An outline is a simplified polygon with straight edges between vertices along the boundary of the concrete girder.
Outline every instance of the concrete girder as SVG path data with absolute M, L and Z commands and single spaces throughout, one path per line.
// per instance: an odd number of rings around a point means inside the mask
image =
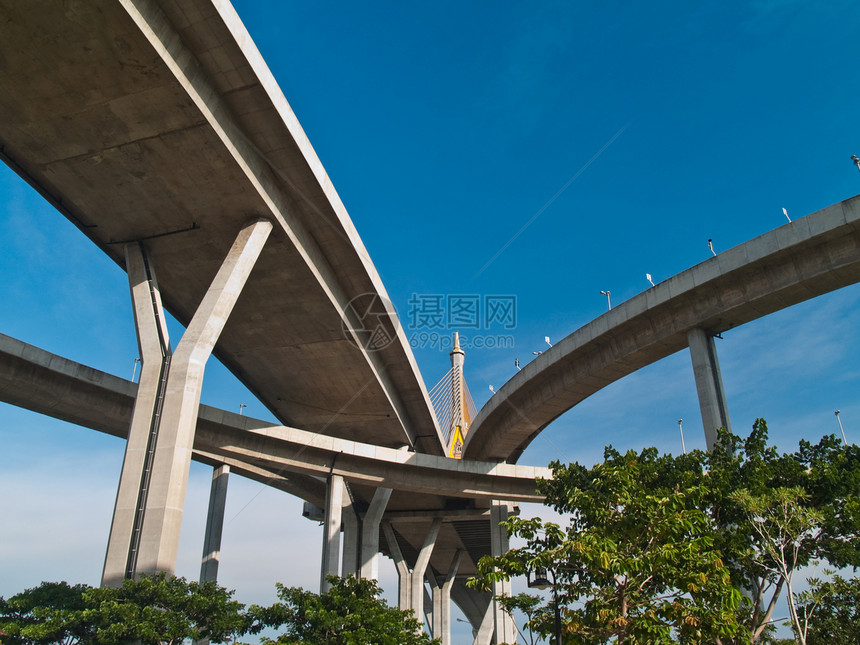
M 267 422 L 201 404 L 193 452 L 208 464 L 227 463 L 237 475 L 241 469 L 258 481 L 295 480 L 299 496 L 322 507 L 324 503 L 324 488 L 318 479 L 328 477 L 334 459 L 334 471 L 351 481 L 416 493 L 441 494 L 489 501 L 494 498 L 540 502 L 543 498 L 535 492 L 534 479 L 552 477 L 549 468 L 450 459 L 337 439 L 282 426 L 273 426 Z M 136 389 L 133 383 L 55 355 L 0 333 L 0 400 L 119 437 L 126 438 Z M 450 515 L 484 515 L 480 508 L 446 511 Z

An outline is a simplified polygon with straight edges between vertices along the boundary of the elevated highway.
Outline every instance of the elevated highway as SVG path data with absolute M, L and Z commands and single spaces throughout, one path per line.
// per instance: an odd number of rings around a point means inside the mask
M 532 440 L 556 418 L 602 388 L 635 371 L 687 347 L 693 329 L 712 336 L 819 295 L 860 281 L 860 195 L 793 221 L 724 252 L 666 280 L 614 308 L 569 335 L 529 363 L 491 397 L 472 424 L 463 450 L 467 458 L 515 463 Z
M 232 472 L 296 496 L 318 507 L 325 507 L 327 480 L 333 474 L 343 477 L 349 490 L 349 512 L 364 518 L 378 488 L 391 489 L 384 516 L 388 528 L 375 536 L 382 554 L 394 556 L 389 534 L 409 569 L 415 567 L 429 527 L 435 521 L 441 522 L 426 571 L 433 580 L 446 575 L 457 558 L 456 577 L 450 590 L 455 601 L 478 627 L 489 604 L 489 595 L 468 590 L 464 582 L 476 572 L 477 559 L 491 551 L 491 530 L 492 499 L 503 498 L 512 501 L 542 501 L 535 489 L 535 478 L 552 476 L 546 468 L 457 460 L 359 443 L 281 426 L 201 404 L 192 459 L 217 467 L 227 465 Z M 128 436 L 137 384 L 50 353 L 0 333 L 0 400 L 124 439 Z
M 0 157 L 42 194 L 121 267 L 125 268 L 124 243 L 142 242 L 155 269 L 164 306 L 184 325 L 188 324 L 242 225 L 261 216 L 275 226 L 213 352 L 283 424 L 337 437 L 442 456 L 442 440 L 416 362 L 381 281 L 345 209 L 284 96 L 230 4 L 212 1 L 94 0 L 78 3 L 0 1 L 3 35 L 0 46 Z

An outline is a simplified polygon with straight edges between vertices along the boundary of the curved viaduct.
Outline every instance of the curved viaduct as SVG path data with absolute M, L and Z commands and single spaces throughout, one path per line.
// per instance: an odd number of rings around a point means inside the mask
M 694 329 L 711 336 L 820 295 L 860 281 L 860 196 L 856 196 L 782 226 L 724 252 L 670 278 L 614 308 L 569 335 L 529 363 L 491 397 L 472 424 L 463 452 L 468 458 L 516 462 L 532 440 L 556 418 L 602 388 L 635 371 L 687 347 Z

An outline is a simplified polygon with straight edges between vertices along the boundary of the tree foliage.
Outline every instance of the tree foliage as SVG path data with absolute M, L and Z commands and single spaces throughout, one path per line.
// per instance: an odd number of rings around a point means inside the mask
M 375 580 L 331 577 L 332 589 L 322 595 L 277 584 L 280 601 L 268 607 L 252 606 L 247 612 L 244 605 L 232 599 L 233 593 L 212 582 L 198 583 L 164 574 L 125 581 L 120 588 L 103 588 L 47 582 L 5 600 L 0 597 L 0 633 L 4 645 L 42 645 L 88 643 L 103 645 L 176 645 L 188 640 L 206 640 L 212 643 L 234 642 L 237 636 L 249 633 L 257 634 L 267 628 L 286 628 L 283 634 L 274 639 L 262 637 L 263 643 L 295 643 L 347 645 L 431 645 L 439 642 L 428 637 L 412 614 L 389 606 L 378 597 L 380 590 Z
M 831 434 L 814 445 L 802 440 L 796 452 L 783 454 L 768 444 L 767 424 L 759 418 L 746 440 L 723 431 L 711 452 L 696 451 L 680 456 L 659 456 L 655 448 L 623 454 L 607 447 L 604 462 L 593 467 L 552 463 L 554 479 L 538 484 L 548 504 L 567 518 L 566 527 L 536 519 L 513 518 L 506 523 L 511 535 L 524 539 L 526 544 L 498 558 L 482 558 L 474 584 L 486 586 L 489 581 L 519 575 L 543 566 L 555 572 L 567 643 L 602 643 L 612 639 L 617 643 L 712 642 L 727 644 L 773 642 L 773 611 L 785 588 L 793 600 L 792 575 L 800 568 L 821 560 L 837 568 L 860 565 L 860 452 L 856 446 L 845 446 Z M 539 611 L 532 623 L 544 636 L 552 633 L 552 621 Z M 799 635 L 800 616 L 792 609 L 793 627 Z
M 528 631 L 529 639 L 529 645 L 535 645 L 535 635 L 540 633 L 537 629 L 538 624 L 544 622 L 543 620 L 548 612 L 546 607 L 541 606 L 543 600 L 538 596 L 532 595 L 525 593 L 520 593 L 514 596 L 499 596 L 497 600 L 504 611 L 513 617 L 515 611 L 521 612 L 526 616 L 526 620 L 523 626 Z
M 274 639 L 263 637 L 262 642 L 267 644 L 350 645 L 422 645 L 438 643 L 421 631 L 421 626 L 410 612 L 391 607 L 379 597 L 380 589 L 376 581 L 352 577 L 342 578 L 330 576 L 331 590 L 318 595 L 298 587 L 286 587 L 278 583 L 277 592 L 281 601 L 269 607 L 252 606 L 250 612 L 253 617 L 252 633 L 258 633 L 265 628 L 286 628 L 285 632 Z
M 804 616 L 810 616 L 807 645 L 860 645 L 860 578 L 845 579 L 838 575 L 825 582 L 816 579 L 810 580 L 810 590 L 802 595 L 799 613 Z
M 796 570 L 817 561 L 824 561 L 837 568 L 860 565 L 860 452 L 856 446 L 845 446 L 833 435 L 824 437 L 815 445 L 803 440 L 795 452 L 780 454 L 775 446 L 768 446 L 767 424 L 758 418 L 747 440 L 722 431 L 712 453 L 695 452 L 690 469 L 711 482 L 708 507 L 719 532 L 717 546 L 725 553 L 735 586 L 746 594 L 742 618 L 749 635 L 746 639 L 733 642 L 757 642 L 765 634 L 777 602 Z
M 244 605 L 231 599 L 233 593 L 212 582 L 203 583 L 189 582 L 182 578 L 161 574 L 152 577 L 144 576 L 137 580 L 125 580 L 120 588 L 93 588 L 86 585 L 70 586 L 66 583 L 43 583 L 38 587 L 17 594 L 6 601 L 0 598 L 0 629 L 6 633 L 4 645 L 37 645 L 87 643 L 106 645 L 121 645 L 136 641 L 144 645 L 174 645 L 186 639 L 206 639 L 214 643 L 227 642 L 245 629 Z
M 741 597 L 731 584 L 729 573 L 714 545 L 715 534 L 702 507 L 706 490 L 700 483 L 669 482 L 661 476 L 660 459 L 655 449 L 623 454 L 607 447 L 604 462 L 589 469 L 577 464 L 552 463 L 554 479 L 540 483 L 540 489 L 546 496 L 546 503 L 570 519 L 566 528 L 540 519 L 512 518 L 505 523 L 511 535 L 525 539 L 526 545 L 497 558 L 485 557 L 480 562 L 476 584 L 518 575 L 543 567 L 554 571 L 566 642 L 601 643 L 613 638 L 619 643 L 674 643 L 679 636 L 698 641 L 704 634 L 731 635 L 736 631 L 736 611 Z M 544 615 L 535 628 L 545 635 L 552 633 L 552 618 Z
M 95 588 L 85 592 L 84 597 L 91 606 L 89 614 L 98 625 L 97 642 L 107 645 L 118 645 L 138 641 L 144 645 L 176 645 L 186 639 L 198 640 L 205 639 L 215 643 L 229 642 L 235 635 L 243 632 L 245 626 L 244 605 L 231 599 L 233 593 L 212 582 L 199 583 L 161 573 L 155 576 L 144 576 L 137 580 L 124 580 L 120 588 Z
M 88 606 L 82 594 L 90 588 L 86 585 L 77 585 L 71 586 L 65 582 L 44 582 L 37 587 L 26 590 L 11 597 L 7 601 L 0 597 L 0 628 L 5 634 L 2 640 L 7 645 L 47 645 L 55 643 L 66 645 L 94 640 L 95 629 L 91 622 L 84 618 L 84 611 Z

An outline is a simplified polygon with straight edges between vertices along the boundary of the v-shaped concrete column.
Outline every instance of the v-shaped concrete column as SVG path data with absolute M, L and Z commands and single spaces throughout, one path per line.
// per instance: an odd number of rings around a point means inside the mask
M 422 626 L 425 622 L 424 603 L 424 595 L 425 591 L 424 582 L 425 573 L 441 526 L 442 518 L 435 518 L 432 523 L 419 554 L 415 565 L 411 574 L 412 579 L 411 590 L 412 594 L 411 607 L 415 613 L 416 618 Z
M 119 584 L 123 578 L 143 573 L 174 572 L 181 522 L 205 365 L 230 314 L 272 229 L 270 221 L 258 219 L 245 226 L 240 232 L 205 295 L 173 355 L 169 353 L 160 301 L 152 296 L 154 282 L 141 245 L 128 245 L 129 276 L 143 362 L 138 400 L 135 406 L 117 499 L 102 584 Z M 155 367 L 146 363 L 156 357 L 156 345 L 159 353 Z
M 431 633 L 433 637 L 441 640 L 442 645 L 451 645 L 451 620 L 450 615 L 451 591 L 464 551 L 460 548 L 455 554 L 446 576 L 429 576 L 432 593 L 432 600 L 433 604 Z
M 501 643 L 505 641 L 494 640 L 494 616 L 495 600 L 491 599 L 488 605 L 473 641 L 473 645 L 493 645 L 493 643 Z
M 362 520 L 361 527 L 361 542 L 359 572 L 360 578 L 378 580 L 379 576 L 378 567 L 379 539 L 380 524 L 392 492 L 391 488 L 379 488 L 375 491 L 369 507 Z
M 164 388 L 171 351 L 161 299 L 155 272 L 148 262 L 143 245 L 136 243 L 125 246 L 126 264 L 132 300 L 134 318 L 141 361 L 141 370 L 126 447 L 109 538 L 102 580 L 102 585 L 119 586 L 124 578 L 133 576 L 132 544 L 138 540 L 145 508 L 148 477 L 154 452 Z
M 412 608 L 412 577 L 395 536 L 393 528 L 390 522 L 384 522 L 382 526 L 391 556 L 394 562 L 398 575 L 398 607 L 402 610 L 408 610 Z

